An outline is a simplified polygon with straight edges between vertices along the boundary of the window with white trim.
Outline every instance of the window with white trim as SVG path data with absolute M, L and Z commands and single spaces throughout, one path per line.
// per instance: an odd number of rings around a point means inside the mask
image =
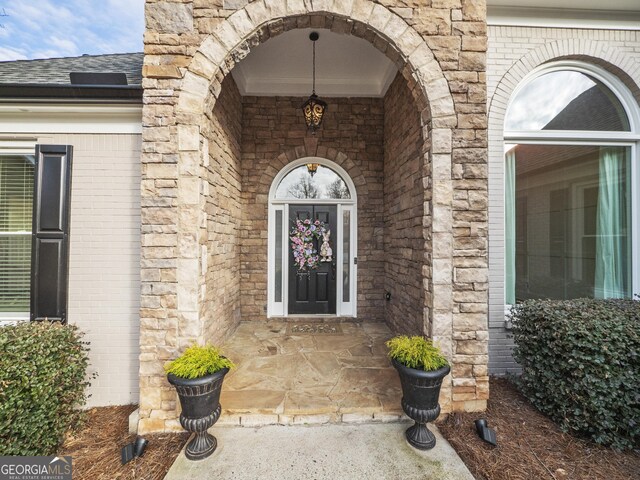
M 29 155 L 0 155 L 0 319 L 5 318 L 15 319 L 24 317 L 28 319 L 30 296 L 31 246 L 33 196 L 34 162 L 34 157 Z
M 637 291 L 638 280 L 633 263 L 637 257 L 638 175 L 636 147 L 638 139 L 637 105 L 628 90 L 617 78 L 598 68 L 577 62 L 563 62 L 543 67 L 529 75 L 515 91 L 509 104 L 505 120 L 505 298 L 506 305 L 533 298 L 567 299 L 584 297 L 599 298 L 629 298 Z

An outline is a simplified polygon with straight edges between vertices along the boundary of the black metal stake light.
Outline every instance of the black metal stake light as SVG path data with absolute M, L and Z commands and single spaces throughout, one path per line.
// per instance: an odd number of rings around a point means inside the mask
M 303 104 L 302 108 L 307 127 L 312 133 L 314 136 L 316 131 L 321 125 L 324 113 L 327 107 L 327 103 L 320 99 L 318 97 L 315 92 L 315 69 L 316 61 L 315 48 L 316 44 L 315 43 L 319 38 L 319 34 L 316 32 L 310 32 L 312 33 L 308 36 L 313 43 L 313 80 L 312 93 L 308 100 Z

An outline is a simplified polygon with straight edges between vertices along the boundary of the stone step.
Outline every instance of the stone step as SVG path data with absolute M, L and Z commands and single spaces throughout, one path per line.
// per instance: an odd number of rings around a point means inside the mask
M 333 424 L 357 424 L 380 423 L 406 423 L 412 421 L 404 413 L 396 412 L 349 413 L 339 413 L 295 414 L 291 415 L 283 414 L 245 413 L 229 413 L 224 411 L 215 426 L 231 426 L 260 427 L 270 425 L 310 425 Z
M 324 323 L 355 323 L 359 324 L 368 323 L 366 324 L 374 323 L 385 324 L 382 322 L 375 322 L 367 321 L 361 318 L 353 317 L 339 317 L 331 315 L 310 315 L 306 316 L 303 315 L 299 316 L 295 316 L 281 317 L 269 319 L 272 322 L 297 323 L 309 323 L 313 322 Z

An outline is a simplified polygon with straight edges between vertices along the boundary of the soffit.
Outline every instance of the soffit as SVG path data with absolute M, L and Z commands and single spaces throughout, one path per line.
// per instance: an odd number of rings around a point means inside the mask
M 254 48 L 245 59 L 238 63 L 232 71 L 233 77 L 242 95 L 271 96 L 307 96 L 311 94 L 312 84 L 312 43 L 309 39 L 309 33 L 315 30 L 321 35 L 316 44 L 316 91 L 319 96 L 368 97 L 382 97 L 395 77 L 397 70 L 396 66 L 382 53 L 365 40 L 349 35 L 339 34 L 323 29 L 296 29 L 284 33 Z

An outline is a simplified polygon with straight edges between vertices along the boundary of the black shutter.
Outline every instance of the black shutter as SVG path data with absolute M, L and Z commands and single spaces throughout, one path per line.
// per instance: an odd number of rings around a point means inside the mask
M 36 154 L 34 186 L 31 274 L 31 321 L 47 320 L 66 322 L 67 317 L 68 265 L 70 206 L 71 188 L 72 146 L 62 145 L 36 145 Z

